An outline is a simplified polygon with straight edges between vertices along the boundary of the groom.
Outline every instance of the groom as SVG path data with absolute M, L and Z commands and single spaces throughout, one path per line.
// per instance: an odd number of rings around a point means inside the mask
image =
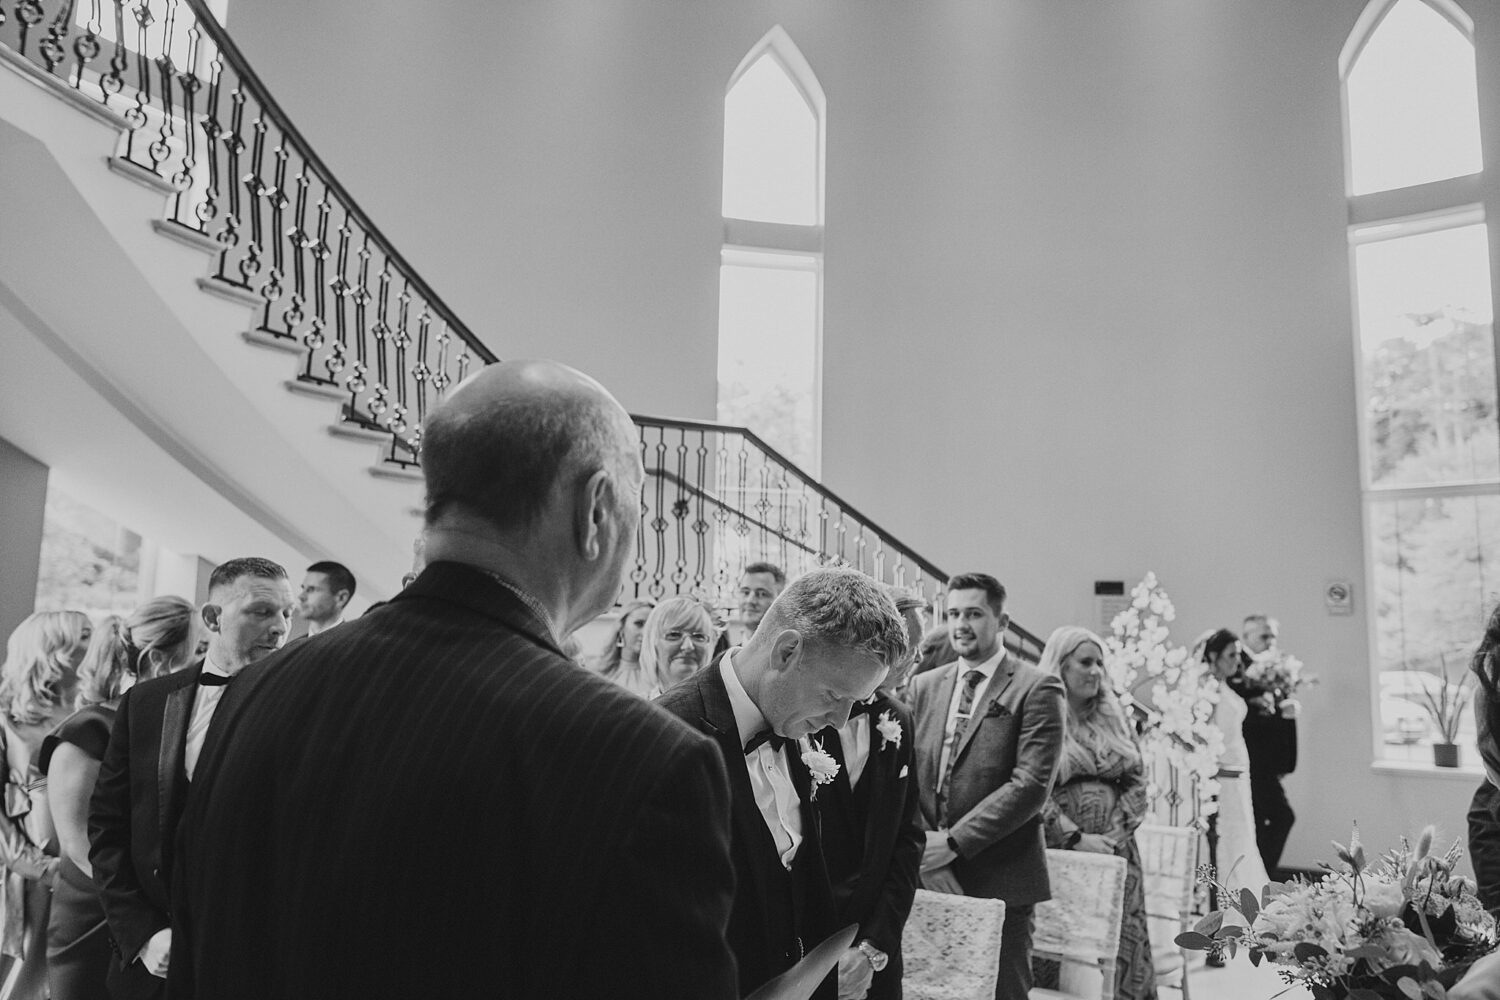
M 732 806 L 731 854 L 737 884 L 727 934 L 737 964 L 742 997 L 791 966 L 836 928 L 832 893 L 822 851 L 819 791 L 827 797 L 831 760 L 802 738 L 828 726 L 843 726 L 855 702 L 869 699 L 889 669 L 905 655 L 907 640 L 904 622 L 879 584 L 853 569 L 820 569 L 801 576 L 782 592 L 746 644 L 726 651 L 717 661 L 664 693 L 655 703 L 716 740 L 726 761 Z M 831 975 L 813 996 L 832 1000 L 836 986 Z

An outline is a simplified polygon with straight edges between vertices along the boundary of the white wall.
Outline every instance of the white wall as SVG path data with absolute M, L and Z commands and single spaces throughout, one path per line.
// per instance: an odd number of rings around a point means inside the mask
M 813 65 L 829 98 L 824 476 L 833 488 L 947 570 L 990 569 L 1011 585 L 1015 616 L 1036 632 L 1092 617 L 1091 582 L 1157 572 L 1181 609 L 1179 640 L 1261 609 L 1282 618 L 1285 643 L 1324 677 L 1309 698 L 1302 767 L 1288 785 L 1300 817 L 1287 860 L 1309 864 L 1356 819 L 1374 844 L 1429 818 L 1458 835 L 1472 780 L 1373 774 L 1337 55 L 1362 5 L 1356 0 L 1130 0 L 1112 3 L 999 0 L 914 4 L 892 0 L 687 4 L 671 0 L 415 5 L 386 0 L 262 1 L 234 10 L 234 32 L 264 78 L 345 183 L 438 291 L 502 356 L 555 355 L 600 376 L 637 412 L 703 417 L 713 415 L 722 88 L 743 54 L 772 24 L 782 23 Z M 1470 2 L 1481 36 L 1481 82 L 1492 97 L 1500 11 Z M 1327 578 L 1356 581 L 1356 615 L 1327 617 L 1320 596 Z

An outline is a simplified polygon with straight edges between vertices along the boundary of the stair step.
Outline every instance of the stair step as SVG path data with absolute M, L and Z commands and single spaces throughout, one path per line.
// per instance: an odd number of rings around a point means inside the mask
M 159 234 L 190 247 L 212 254 L 218 254 L 223 248 L 213 237 L 191 228 L 166 219 L 153 219 L 151 223 L 153 229 Z
M 328 430 L 331 435 L 344 439 L 368 443 L 372 443 L 383 446 L 391 444 L 391 436 L 389 432 L 369 428 L 350 423 L 343 423 L 329 426 Z
M 287 389 L 298 394 L 339 403 L 347 402 L 350 394 L 348 390 L 332 385 L 295 379 L 284 382 Z
M 115 172 L 149 188 L 156 190 L 165 195 L 176 194 L 178 189 L 172 181 L 120 156 L 110 156 L 107 161 L 109 168 Z
M 201 290 L 215 296 L 233 302 L 253 307 L 262 307 L 266 304 L 265 299 L 255 292 L 220 280 L 216 278 L 199 278 L 196 283 Z
M 122 130 L 128 129 L 129 125 L 122 113 L 109 108 L 93 97 L 69 85 L 61 78 L 48 72 L 6 45 L 0 47 L 0 64 L 16 72 L 24 78 L 66 101 L 79 110 L 104 123 Z
M 403 482 L 423 482 L 423 476 L 419 468 L 411 467 L 405 467 L 387 463 L 383 463 L 369 468 L 370 474 L 377 478 Z
M 298 339 L 277 336 L 260 330 L 243 331 L 241 335 L 246 342 L 255 346 L 278 351 L 298 356 L 303 356 L 307 349 Z

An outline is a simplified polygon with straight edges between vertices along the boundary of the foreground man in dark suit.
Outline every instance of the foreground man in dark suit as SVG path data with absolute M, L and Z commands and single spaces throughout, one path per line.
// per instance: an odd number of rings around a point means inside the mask
M 300 644 L 236 680 L 235 704 L 221 719 L 183 822 L 179 902 L 184 965 L 172 964 L 173 999 L 304 998 L 642 997 L 714 1000 L 739 996 L 724 934 L 733 890 L 725 769 L 713 741 L 565 658 L 559 640 L 612 605 L 635 541 L 643 473 L 630 417 L 600 385 L 570 368 L 540 361 L 494 364 L 453 390 L 426 421 L 422 461 L 427 487 L 426 570 L 388 605 Z
M 923 602 L 908 593 L 891 593 L 907 627 L 908 651 L 871 698 L 855 705 L 845 726 L 824 730 L 819 737 L 841 766 L 820 802 L 824 853 L 833 889 L 837 925 L 859 924 L 856 945 L 848 950 L 839 966 L 839 1000 L 898 1000 L 902 995 L 902 934 L 912 906 L 925 840 L 918 818 L 919 795 L 911 711 L 890 692 L 905 683 L 906 675 L 914 664 L 923 633 Z
M 1008 622 L 1004 588 L 993 576 L 975 573 L 950 578 L 944 612 L 950 639 L 960 659 L 914 678 L 909 689 L 915 720 L 922 821 L 927 831 L 922 880 L 927 888 L 978 897 L 1003 899 L 1006 905 L 996 997 L 1000 1000 L 1026 1000 L 1031 986 L 1030 956 L 1034 904 L 1051 898 L 1040 814 L 1056 779 L 1065 730 L 1065 692 L 1060 680 L 1005 653 L 1000 637 Z
M 874 580 L 851 569 L 822 569 L 794 580 L 776 600 L 749 641 L 664 693 L 656 702 L 717 741 L 726 761 L 733 808 L 733 858 L 737 882 L 728 938 L 738 964 L 742 995 L 784 971 L 839 926 L 820 843 L 821 807 L 830 787 L 802 758 L 811 745 L 796 742 L 828 726 L 843 726 L 854 703 L 869 698 L 889 668 L 906 654 L 906 631 L 891 599 Z M 813 996 L 832 999 L 837 987 L 832 974 Z
M 128 690 L 121 702 L 93 792 L 90 811 L 90 859 L 109 927 L 113 953 L 107 979 L 112 997 L 139 1000 L 162 995 L 174 951 L 170 890 L 175 832 L 208 729 L 227 688 L 228 679 L 282 646 L 290 626 L 293 595 L 284 567 L 268 560 L 253 557 L 231 560 L 215 568 L 210 578 L 209 599 L 200 612 L 210 637 L 205 661 L 172 674 L 146 681 Z

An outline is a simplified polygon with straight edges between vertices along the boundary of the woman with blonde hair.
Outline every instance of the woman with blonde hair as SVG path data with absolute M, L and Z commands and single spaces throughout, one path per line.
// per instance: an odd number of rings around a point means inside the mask
M 1058 780 L 1042 815 L 1049 847 L 1119 855 L 1127 862 L 1124 910 L 1113 995 L 1124 1000 L 1145 1000 L 1156 997 L 1155 973 L 1148 934 L 1140 858 L 1134 835 L 1148 807 L 1144 763 L 1128 720 L 1104 668 L 1104 641 L 1084 627 L 1062 627 L 1051 633 L 1037 666 L 1062 680 L 1067 696 L 1068 718 Z
M 612 640 L 600 659 L 598 670 L 602 676 L 638 693 L 650 686 L 641 687 L 639 676 L 644 625 L 654 605 L 653 601 L 637 599 L 626 603 L 622 608 Z
M 645 696 L 653 698 L 708 664 L 719 635 L 712 611 L 704 601 L 688 596 L 677 596 L 662 601 L 650 614 L 645 622 L 640 661 L 640 674 L 653 685 Z
M 37 612 L 23 621 L 8 638 L 5 661 L 0 667 L 0 731 L 6 764 L 0 832 L 0 863 L 4 869 L 0 897 L 0 976 L 8 976 L 17 962 L 22 963 L 7 996 L 19 1000 L 46 995 L 45 942 L 51 879 L 58 860 L 47 852 L 55 836 L 46 800 L 45 781 L 33 762 L 42 738 L 71 706 L 78 680 L 78 669 L 93 630 L 87 615 L 76 611 Z
M 89 861 L 88 816 L 89 802 L 114 720 L 120 696 L 134 683 L 186 667 L 200 655 L 195 608 L 182 597 L 162 596 L 142 604 L 126 618 L 113 616 L 100 624 L 79 671 L 78 710 L 61 723 L 42 743 L 38 766 L 47 779 L 47 799 L 56 829 L 62 858 L 54 890 L 47 937 L 48 978 L 52 1000 L 108 1000 L 105 982 L 110 956 L 109 936 Z

